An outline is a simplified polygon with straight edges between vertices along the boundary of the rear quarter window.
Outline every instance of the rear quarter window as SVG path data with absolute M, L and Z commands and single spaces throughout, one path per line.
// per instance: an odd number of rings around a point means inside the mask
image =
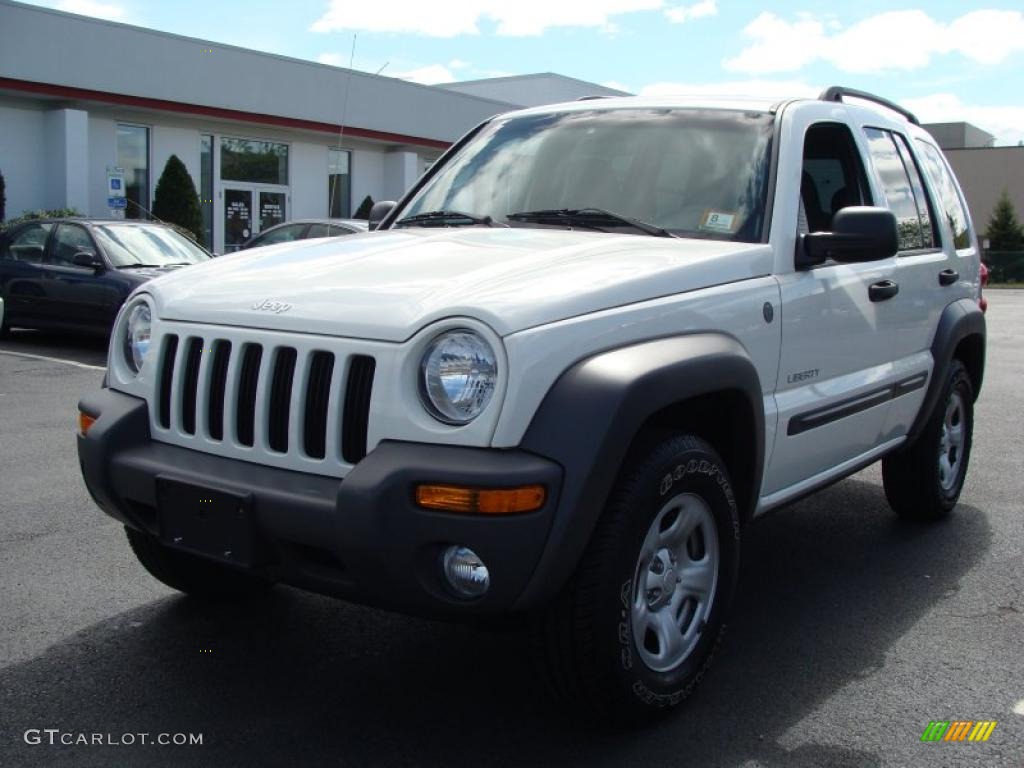
M 958 192 L 955 182 L 947 165 L 939 150 L 928 142 L 918 139 L 916 143 L 925 173 L 938 197 L 938 215 L 944 218 L 951 231 L 955 249 L 965 249 L 971 247 L 970 221 L 966 207 Z

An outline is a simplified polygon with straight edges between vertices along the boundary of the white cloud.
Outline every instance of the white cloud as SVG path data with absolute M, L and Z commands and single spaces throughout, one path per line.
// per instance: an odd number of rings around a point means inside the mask
M 448 67 L 453 70 L 465 69 L 470 66 L 469 63 L 459 59 L 453 59 L 448 62 Z
M 834 20 L 824 20 L 805 14 L 790 22 L 770 12 L 762 12 L 741 33 L 753 42 L 735 57 L 723 62 L 727 70 L 757 74 L 796 71 L 815 61 L 826 61 L 846 73 L 875 73 L 890 70 L 908 71 L 926 67 L 933 56 L 956 52 L 969 59 L 984 64 L 999 64 L 1016 51 L 1024 51 L 1024 13 L 1017 11 L 981 10 L 972 11 L 947 23 L 937 21 L 921 10 L 885 12 L 866 18 L 846 28 L 839 27 Z
M 455 77 L 450 69 L 444 65 L 434 64 L 403 72 L 392 75 L 392 77 L 422 84 L 431 85 L 439 83 L 446 83 L 454 81 Z
M 911 110 L 923 123 L 967 121 L 995 135 L 997 145 L 1015 145 L 1024 139 L 1024 106 L 981 106 L 964 103 L 957 95 L 949 93 L 939 93 L 923 97 L 902 99 L 901 104 Z
M 125 10 L 120 6 L 87 0 L 63 0 L 56 5 L 57 10 L 113 21 L 122 21 L 125 16 Z
M 346 66 L 342 55 L 338 53 L 323 53 L 317 56 L 316 61 L 322 64 L 338 67 Z
M 497 34 L 505 36 L 537 36 L 551 28 L 585 27 L 606 30 L 612 27 L 612 17 L 630 12 L 661 9 L 664 0 L 563 0 L 557 3 L 546 0 L 519 0 L 513 4 L 505 0 L 436 0 L 428 4 L 417 0 L 394 0 L 390 3 L 353 3 L 346 0 L 331 0 L 328 9 L 311 27 L 312 31 L 362 30 L 371 32 L 416 34 L 443 38 L 480 34 L 480 23 L 485 20 L 497 24 Z
M 711 97 L 715 96 L 767 98 L 804 97 L 815 97 L 822 91 L 822 87 L 795 80 L 782 80 L 753 79 L 708 83 L 657 82 L 643 86 L 638 93 L 642 96 L 669 96 L 674 95 Z
M 718 11 L 717 4 L 717 0 L 704 0 L 693 5 L 686 6 L 686 5 L 665 9 L 665 16 L 673 23 L 680 24 L 690 20 L 717 15 Z

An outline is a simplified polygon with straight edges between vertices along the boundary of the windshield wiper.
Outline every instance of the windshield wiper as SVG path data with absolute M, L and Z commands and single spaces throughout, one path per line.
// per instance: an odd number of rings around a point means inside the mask
M 430 226 L 448 226 L 469 224 L 470 225 L 484 225 L 490 227 L 507 227 L 507 225 L 494 221 L 490 215 L 483 216 L 452 210 L 438 210 L 414 214 L 396 221 L 395 226 L 409 225 Z
M 677 237 L 666 229 L 620 214 L 598 208 L 589 207 L 580 209 L 547 209 L 514 213 L 507 216 L 510 221 L 516 221 L 546 224 L 575 224 L 600 230 L 601 225 L 620 226 L 624 225 L 653 236 L 664 237 Z

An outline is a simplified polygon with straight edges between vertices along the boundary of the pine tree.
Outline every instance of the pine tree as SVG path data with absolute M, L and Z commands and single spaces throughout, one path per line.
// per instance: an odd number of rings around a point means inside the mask
M 5 194 L 5 181 L 2 172 L 0 172 L 0 222 L 4 222 L 5 216 L 6 197 Z
M 1018 220 L 1007 190 L 1004 189 L 993 211 L 986 230 L 986 236 L 989 240 L 989 248 L 993 251 L 1013 251 L 1024 250 L 1024 229 Z
M 362 202 L 352 218 L 359 219 L 368 219 L 371 210 L 374 204 L 374 202 L 371 196 L 367 195 Z
M 178 225 L 192 233 L 196 241 L 201 242 L 203 235 L 203 224 L 199 198 L 193 181 L 182 161 L 175 155 L 171 155 L 157 184 L 152 209 L 154 217 L 165 222 Z

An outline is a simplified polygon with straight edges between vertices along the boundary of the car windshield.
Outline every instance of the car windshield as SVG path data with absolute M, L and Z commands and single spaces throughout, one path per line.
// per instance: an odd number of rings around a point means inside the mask
M 724 110 L 672 109 L 598 109 L 511 117 L 488 125 L 445 163 L 397 216 L 397 221 L 433 212 L 457 212 L 516 226 L 581 226 L 580 210 L 607 211 L 684 236 L 759 242 L 764 224 L 774 117 L 768 113 Z M 643 232 L 635 227 L 619 230 L 610 218 L 599 223 L 601 230 Z M 452 217 L 452 224 L 475 223 L 464 217 Z
M 207 261 L 211 257 L 201 248 L 182 235 L 167 227 L 151 225 L 105 224 L 93 226 L 93 231 L 114 267 L 149 266 L 163 266 L 175 264 L 192 264 Z

